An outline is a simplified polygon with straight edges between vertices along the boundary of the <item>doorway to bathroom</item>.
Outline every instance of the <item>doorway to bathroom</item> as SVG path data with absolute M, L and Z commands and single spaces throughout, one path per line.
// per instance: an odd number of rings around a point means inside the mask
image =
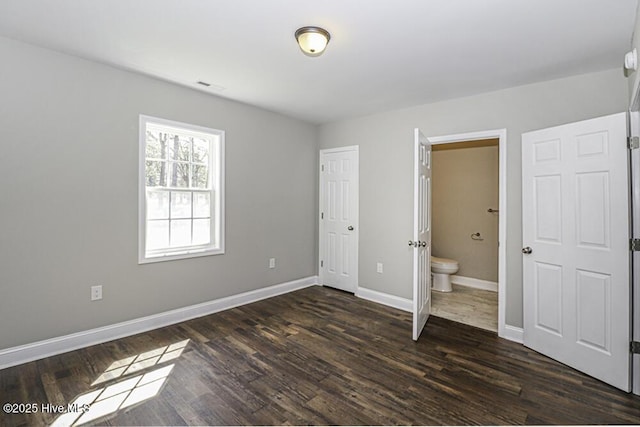
M 505 247 L 506 227 L 506 178 L 505 159 L 506 129 L 428 138 L 432 145 L 432 178 L 433 182 L 432 203 L 432 253 L 447 268 L 452 264 L 448 261 L 457 262 L 457 271 L 450 275 L 452 292 L 441 292 L 433 288 L 431 314 L 492 331 L 504 337 L 505 291 L 504 283 L 505 271 Z

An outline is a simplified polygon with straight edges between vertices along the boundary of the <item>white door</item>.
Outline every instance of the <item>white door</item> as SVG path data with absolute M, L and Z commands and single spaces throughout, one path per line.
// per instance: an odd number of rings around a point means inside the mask
M 413 340 L 417 340 L 421 333 L 429 317 L 431 306 L 431 144 L 418 129 L 414 130 L 414 233 L 413 240 L 408 243 L 413 247 Z
M 523 269 L 524 341 L 526 346 L 623 390 L 630 391 L 629 325 L 630 321 L 628 170 L 626 142 L 626 115 L 622 113 L 522 134 L 523 202 Z
M 320 278 L 321 284 L 350 292 L 357 291 L 358 275 L 358 195 L 359 187 L 358 183 L 359 159 L 357 146 L 320 151 L 320 265 Z

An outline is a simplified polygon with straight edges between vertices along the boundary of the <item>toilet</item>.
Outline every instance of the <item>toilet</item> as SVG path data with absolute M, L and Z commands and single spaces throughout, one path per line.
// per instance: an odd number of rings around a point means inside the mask
M 459 265 L 457 261 L 449 259 L 432 256 L 431 259 L 432 285 L 432 289 L 441 292 L 451 292 L 452 290 L 451 278 L 450 276 L 458 271 Z

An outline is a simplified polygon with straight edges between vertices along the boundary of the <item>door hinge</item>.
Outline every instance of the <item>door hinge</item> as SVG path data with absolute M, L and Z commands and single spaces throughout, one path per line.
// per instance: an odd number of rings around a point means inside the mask
M 631 240 L 630 238 L 630 251 L 636 252 L 634 251 L 640 251 L 640 239 L 636 238 L 632 238 Z
M 321 259 L 320 263 L 320 267 L 323 267 L 323 262 Z
M 640 354 L 640 342 L 638 341 L 631 341 L 630 344 L 630 352 L 633 354 Z
M 321 171 L 324 172 L 324 165 L 325 164 L 321 165 Z
M 325 218 L 324 217 L 324 213 L 322 211 L 321 215 L 321 219 Z
M 636 149 L 640 148 L 640 137 L 636 136 L 632 137 L 628 137 L 627 139 L 628 143 L 628 148 L 631 149 Z

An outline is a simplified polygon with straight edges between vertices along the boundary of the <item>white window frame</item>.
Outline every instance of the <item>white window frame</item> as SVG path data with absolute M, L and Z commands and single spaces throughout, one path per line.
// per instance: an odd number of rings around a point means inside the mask
M 225 175 L 224 171 L 225 159 L 225 131 L 180 122 L 144 115 L 139 115 L 139 158 L 138 167 L 139 171 L 138 214 L 139 219 L 138 228 L 138 263 L 142 264 L 214 255 L 225 254 L 225 211 L 224 207 L 225 193 Z M 146 202 L 146 133 L 148 125 L 173 128 L 178 132 L 195 134 L 199 136 L 205 135 L 212 137 L 211 151 L 209 157 L 211 222 L 210 227 L 212 238 L 208 245 L 196 245 L 158 250 L 148 252 L 146 248 L 147 209 Z M 193 192 L 193 188 L 183 190 Z M 179 188 L 175 191 L 183 191 Z

